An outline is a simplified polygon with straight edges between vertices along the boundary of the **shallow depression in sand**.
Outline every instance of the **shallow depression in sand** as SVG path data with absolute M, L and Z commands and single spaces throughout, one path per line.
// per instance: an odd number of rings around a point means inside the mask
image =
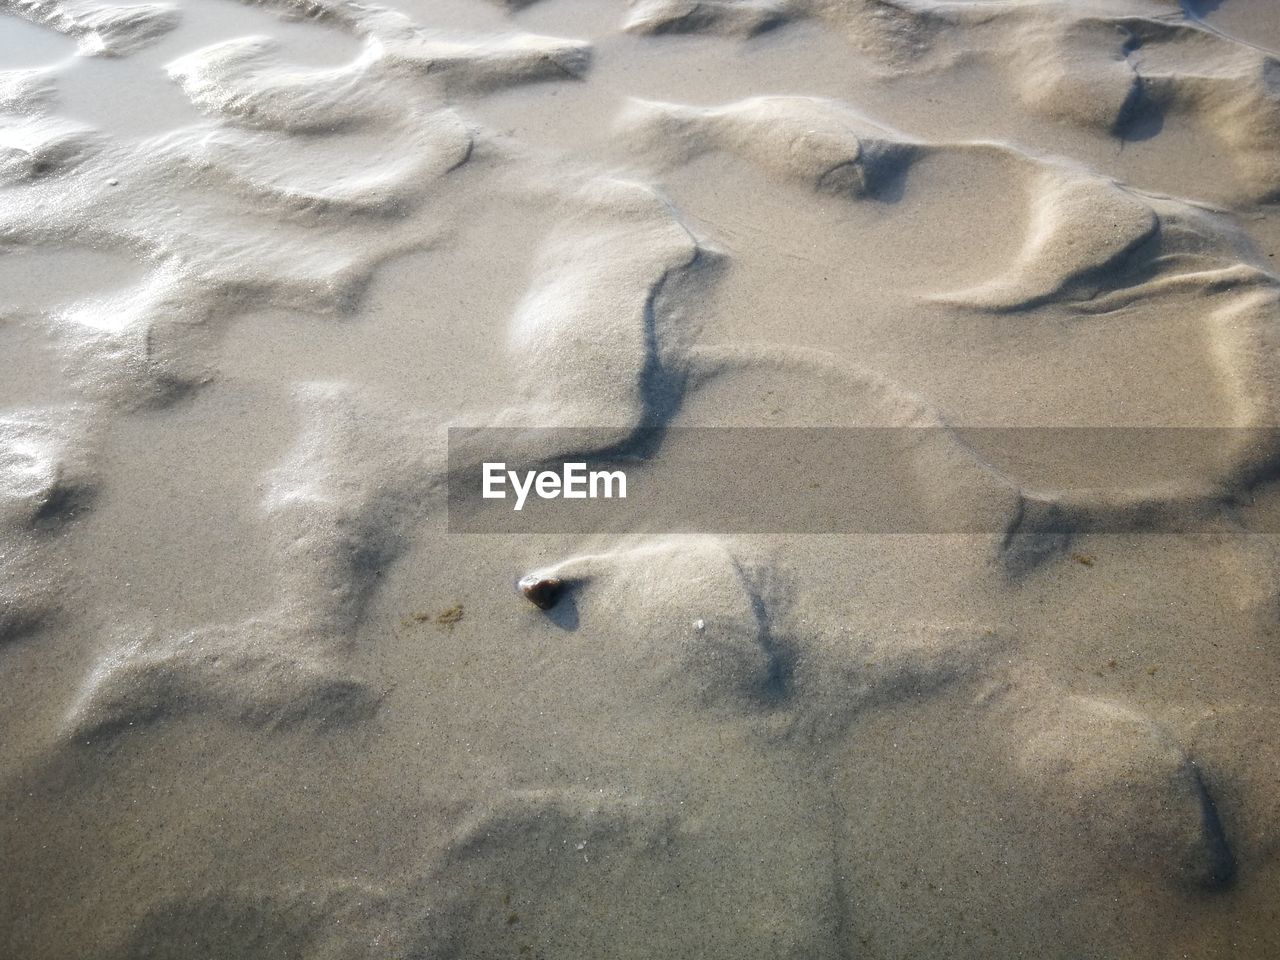
M 105 297 L 131 285 L 141 277 L 142 269 L 133 259 L 117 253 L 89 248 L 50 247 L 46 248 L 33 247 L 0 254 L 0 283 L 6 294 L 5 306 L 25 310 L 40 311 L 62 306 L 73 301 Z
M 55 64 L 74 54 L 75 47 L 73 42 L 25 21 L 9 15 L 0 15 L 0 61 L 7 69 L 43 67 Z

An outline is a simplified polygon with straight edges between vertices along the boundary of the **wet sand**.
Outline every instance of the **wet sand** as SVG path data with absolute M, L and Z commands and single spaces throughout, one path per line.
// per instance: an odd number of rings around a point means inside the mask
M 1280 565 L 1272 448 L 1238 441 L 1280 426 L 1280 16 L 1268 1 L 580 0 L 404 2 L 188 0 L 121 7 L 88 0 L 0 0 L 0 546 L 0 851 L 0 955 L 17 958 L 424 958 L 1269 958 L 1279 955 Z M 676 469 L 682 427 L 926 427 L 913 485 L 925 496 L 983 518 L 985 534 L 672 533 L 660 509 L 607 534 L 465 535 L 447 528 L 449 427 L 594 427 L 620 450 L 657 426 L 672 439 L 642 453 L 649 476 Z M 966 427 L 1221 428 L 1224 447 L 1164 485 L 1131 485 L 1107 462 L 1060 465 L 1096 482 L 1069 490 L 969 445 Z M 530 572 L 565 584 L 554 608 L 539 611 L 514 586 Z

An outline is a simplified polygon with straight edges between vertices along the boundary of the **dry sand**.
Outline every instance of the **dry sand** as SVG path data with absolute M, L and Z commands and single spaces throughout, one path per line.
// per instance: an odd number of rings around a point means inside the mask
M 0 930 L 0 955 L 18 960 L 488 958 L 1272 958 L 1280 955 L 1280 555 L 1275 533 L 1274 448 L 1223 449 L 1206 484 L 1132 489 L 1097 462 L 1095 491 L 1055 492 L 954 443 L 921 459 L 917 483 L 1000 518 L 991 535 L 755 536 L 641 534 L 475 537 L 447 533 L 445 436 L 449 425 L 594 426 L 622 445 L 643 425 L 1280 427 L 1280 13 L 1272 0 L 537 0 L 158 1 L 0 0 Z M 558 607 L 541 613 L 513 589 L 532 570 L 571 584 Z M 1134 533 L 1088 532 L 1138 517 Z M 1192 516 L 1206 532 L 1170 534 Z

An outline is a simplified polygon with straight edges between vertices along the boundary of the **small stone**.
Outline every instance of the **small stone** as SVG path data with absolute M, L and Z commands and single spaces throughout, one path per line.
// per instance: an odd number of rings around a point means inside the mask
M 555 606 L 563 591 L 565 584 L 561 579 L 553 577 L 540 577 L 536 575 L 528 575 L 520 580 L 518 585 L 521 591 L 527 599 L 540 609 L 547 610 Z

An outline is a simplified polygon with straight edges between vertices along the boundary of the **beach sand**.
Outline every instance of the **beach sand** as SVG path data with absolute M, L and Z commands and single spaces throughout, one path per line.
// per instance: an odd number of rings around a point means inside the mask
M 0 1 L 0 898 L 0 955 L 18 960 L 793 958 L 1274 958 L 1280 954 L 1280 562 L 1274 479 L 1280 421 L 1280 17 L 1272 0 L 536 0 L 295 0 Z M 717 427 L 928 428 L 910 484 L 979 532 L 749 533 L 674 530 L 659 508 L 624 530 L 537 535 L 449 532 L 449 427 L 593 427 L 621 450 L 648 427 L 671 433 L 641 458 L 653 477 L 690 455 L 681 429 Z M 1040 457 L 1038 476 L 964 443 L 964 427 L 1203 428 L 1224 442 L 1166 485 L 1133 485 L 1110 458 Z M 540 611 L 514 585 L 528 573 L 564 583 L 557 605 Z M 1070 468 L 1088 481 L 1063 491 L 1051 479 Z

